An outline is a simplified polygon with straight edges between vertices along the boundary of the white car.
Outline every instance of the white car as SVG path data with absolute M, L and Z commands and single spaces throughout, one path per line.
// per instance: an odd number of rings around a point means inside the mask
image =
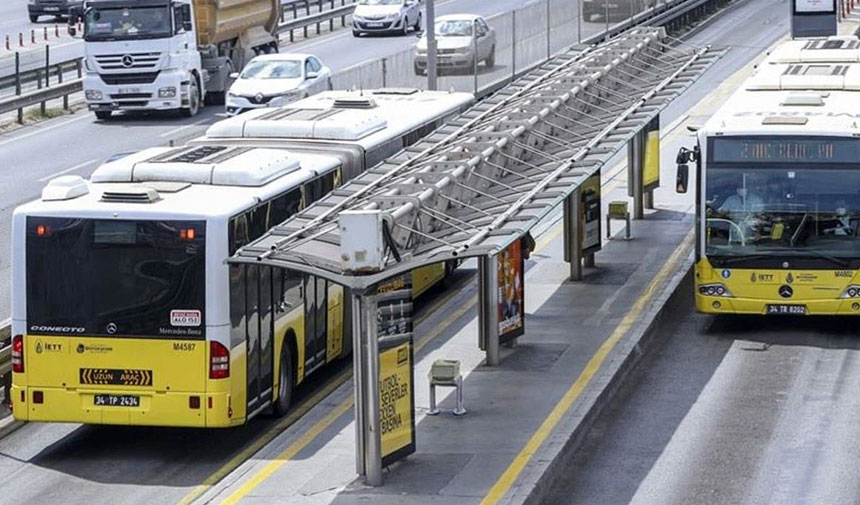
M 415 32 L 421 32 L 422 16 L 419 0 L 359 0 L 352 15 L 353 35 L 357 37 L 366 33 L 384 33 L 393 32 L 406 35 L 411 27 Z
M 232 116 L 254 108 L 281 106 L 327 89 L 328 81 L 332 71 L 313 55 L 292 53 L 294 54 L 271 54 L 258 56 L 249 61 L 241 73 L 230 74 L 231 79 L 235 79 L 228 92 L 226 102 L 226 113 Z
M 446 71 L 458 71 L 471 73 L 477 62 L 483 61 L 487 68 L 493 68 L 495 64 L 496 36 L 494 29 L 489 26 L 483 17 L 471 14 L 452 14 L 438 17 L 435 24 L 435 32 L 437 44 L 437 68 L 439 72 Z M 414 71 L 416 75 L 423 75 L 427 68 L 427 37 L 425 33 L 415 46 Z

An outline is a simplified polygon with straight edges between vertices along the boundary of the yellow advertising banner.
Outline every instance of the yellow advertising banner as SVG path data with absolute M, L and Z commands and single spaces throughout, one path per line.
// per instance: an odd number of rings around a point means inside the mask
M 380 340 L 379 370 L 379 381 L 380 427 L 382 451 L 382 465 L 386 466 L 414 452 L 415 444 L 414 394 L 413 375 L 413 351 L 411 338 L 397 342 L 387 339 Z
M 660 125 L 659 116 L 657 116 L 645 126 L 645 136 L 643 176 L 643 187 L 646 192 L 659 186 L 660 182 Z

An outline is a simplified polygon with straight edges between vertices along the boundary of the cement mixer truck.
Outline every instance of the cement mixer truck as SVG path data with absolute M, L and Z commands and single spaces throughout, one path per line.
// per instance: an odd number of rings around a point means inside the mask
M 274 32 L 279 19 L 279 0 L 86 0 L 80 8 L 70 16 L 71 22 L 83 21 L 85 51 L 83 88 L 88 108 L 101 120 L 108 120 L 114 111 L 137 111 L 176 110 L 189 117 L 196 115 L 203 104 L 223 104 L 231 82 L 230 74 L 240 70 L 249 59 L 258 54 L 278 52 L 277 38 Z

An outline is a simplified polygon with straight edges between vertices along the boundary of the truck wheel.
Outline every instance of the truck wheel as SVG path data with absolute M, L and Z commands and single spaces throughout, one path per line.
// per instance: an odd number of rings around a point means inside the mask
M 289 409 L 290 405 L 293 388 L 292 363 L 291 355 L 285 341 L 281 354 L 279 370 L 279 381 L 277 397 L 273 404 L 272 410 L 274 415 L 279 417 L 285 415 Z
M 39 15 L 35 15 L 31 14 L 29 15 L 29 19 L 31 23 L 35 23 L 38 21 Z
M 98 120 L 102 120 L 105 121 L 111 119 L 112 115 L 112 111 L 94 111 L 95 115 Z
M 189 86 L 189 95 L 188 99 L 189 103 L 187 108 L 182 108 L 181 110 L 184 117 L 193 117 L 199 112 L 200 106 L 200 102 L 199 89 L 196 80 L 192 75 Z

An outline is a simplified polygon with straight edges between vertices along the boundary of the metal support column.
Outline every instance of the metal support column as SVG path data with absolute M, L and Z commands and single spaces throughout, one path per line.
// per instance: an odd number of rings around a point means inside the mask
M 654 196 L 653 189 L 648 191 L 644 192 L 644 209 L 654 210 Z
M 435 0 L 427 0 L 426 5 L 426 20 L 425 27 L 427 39 L 427 90 L 437 90 L 437 46 L 435 32 Z
M 382 471 L 382 462 L 379 408 L 379 356 L 377 332 L 376 295 L 367 295 L 361 297 L 361 313 L 362 325 L 365 331 L 365 378 L 364 382 L 365 390 L 365 428 L 364 432 L 365 450 L 365 483 L 370 486 L 381 486 L 383 482 Z
M 498 308 L 497 258 L 493 256 L 485 256 L 478 259 L 479 304 L 479 347 L 486 352 L 486 366 L 497 366 L 499 362 Z
M 633 197 L 633 219 L 644 219 L 644 183 L 643 179 L 644 171 L 644 155 L 645 139 L 644 134 L 641 130 L 628 142 L 628 194 Z
M 564 259 L 570 263 L 570 281 L 581 281 L 583 276 L 582 265 L 583 261 L 582 248 L 582 241 L 580 225 L 581 205 L 580 189 L 576 189 L 571 195 L 567 197 L 563 205 L 564 255 Z
M 364 412 L 365 402 L 364 395 L 365 369 L 363 329 L 362 325 L 361 300 L 359 296 L 351 295 L 351 326 L 353 357 L 354 406 L 356 433 L 356 473 L 360 476 L 365 476 L 365 416 Z

